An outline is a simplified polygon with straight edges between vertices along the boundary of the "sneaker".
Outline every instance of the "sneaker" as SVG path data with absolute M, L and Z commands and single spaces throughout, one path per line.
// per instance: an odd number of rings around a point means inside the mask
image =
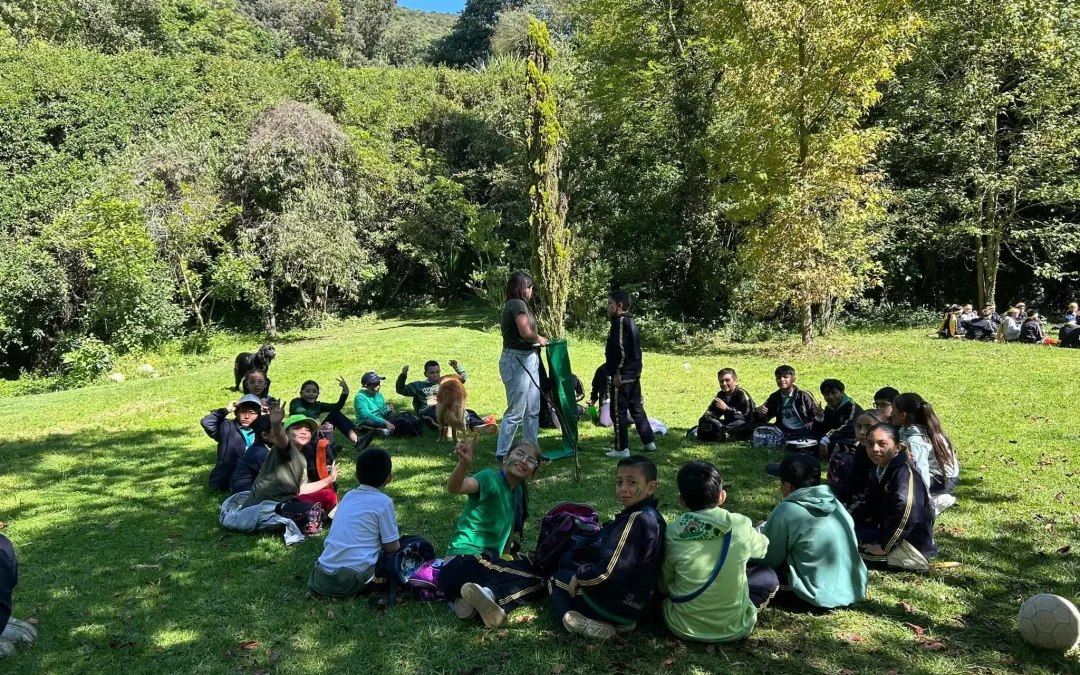
M 4 639 L 0 639 L 0 658 L 14 656 L 16 653 L 15 645 L 11 641 Z
M 950 494 L 940 494 L 931 498 L 935 516 L 939 516 L 942 512 L 956 504 L 956 498 Z
M 498 605 L 485 589 L 474 583 L 465 583 L 461 589 L 461 595 L 480 615 L 485 625 L 489 628 L 499 628 L 505 626 L 507 622 L 506 612 Z
M 11 617 L 4 629 L 0 638 L 12 642 L 18 642 L 33 643 L 37 637 L 37 630 L 33 625 L 25 621 Z
M 469 620 L 475 617 L 477 612 L 475 607 L 468 602 L 464 597 L 460 597 L 453 602 L 453 607 L 456 617 L 462 620 Z
M 474 431 L 482 435 L 486 435 L 497 434 L 499 431 L 499 425 L 491 421 L 491 423 L 485 422 L 473 428 Z
M 361 452 L 367 448 L 371 443 L 377 430 L 372 429 L 357 438 L 355 445 L 357 451 Z
M 629 449 L 625 449 L 621 451 L 616 450 L 612 450 L 606 453 L 607 458 L 608 457 L 620 459 L 623 458 L 627 458 L 631 456 Z
M 483 424 L 496 424 L 497 422 L 495 415 L 488 415 L 482 419 Z
M 691 428 L 686 432 L 686 439 L 689 440 L 694 441 L 698 440 L 698 432 L 699 426 L 695 426 Z
M 929 561 L 922 553 L 906 540 L 902 540 L 889 552 L 886 559 L 888 566 L 906 570 L 921 571 L 929 570 L 930 566 Z
M 631 632 L 635 630 L 637 626 L 636 622 L 629 624 L 622 624 L 616 625 L 614 626 L 616 634 L 626 634 Z
M 563 615 L 562 621 L 563 625 L 569 632 L 595 639 L 606 640 L 613 638 L 616 634 L 616 630 L 614 626 L 605 622 L 590 619 L 579 613 L 572 610 Z
M 391 435 L 391 431 L 385 428 L 381 430 L 384 437 L 388 437 Z
M 645 445 L 643 449 L 647 453 L 652 453 L 656 451 L 656 446 L 655 442 Z

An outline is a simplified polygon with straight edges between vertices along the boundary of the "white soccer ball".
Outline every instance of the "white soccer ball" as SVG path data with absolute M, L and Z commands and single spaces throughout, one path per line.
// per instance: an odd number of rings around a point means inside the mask
M 1024 602 L 1018 616 L 1019 629 L 1024 639 L 1033 646 L 1063 652 L 1070 650 L 1080 641 L 1080 612 L 1074 604 L 1065 598 L 1051 594 L 1038 594 Z

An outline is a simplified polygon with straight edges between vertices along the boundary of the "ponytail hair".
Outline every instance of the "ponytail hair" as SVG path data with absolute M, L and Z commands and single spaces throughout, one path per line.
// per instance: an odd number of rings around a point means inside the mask
M 955 461 L 955 454 L 950 440 L 944 432 L 939 419 L 931 405 L 927 402 L 918 393 L 903 393 L 893 401 L 893 408 L 911 416 L 916 425 L 923 427 L 930 440 L 938 465 L 943 470 Z

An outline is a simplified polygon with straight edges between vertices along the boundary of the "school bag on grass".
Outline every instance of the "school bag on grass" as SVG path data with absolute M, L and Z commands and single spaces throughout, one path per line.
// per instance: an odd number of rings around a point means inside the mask
M 571 502 L 563 502 L 552 508 L 542 519 L 536 547 L 533 556 L 533 564 L 539 576 L 546 578 L 554 574 L 558 567 L 560 558 L 567 552 L 573 549 L 578 542 L 594 537 L 600 530 L 599 517 L 595 509 L 589 505 Z
M 424 427 L 422 420 L 417 416 L 407 412 L 403 412 L 392 417 L 391 420 L 396 429 L 394 435 L 398 437 L 416 437 L 422 435 Z
M 381 557 L 378 564 L 381 568 L 375 576 L 385 578 L 389 589 L 386 598 L 374 597 L 368 603 L 374 606 L 383 602 L 393 607 L 400 589 L 406 589 L 414 599 L 425 601 L 442 599 L 444 595 L 438 590 L 437 581 L 438 569 L 441 565 L 441 559 L 436 560 L 434 547 L 427 539 L 417 535 L 409 535 L 399 538 L 400 548 L 394 553 Z
M 752 439 L 752 446 L 756 448 L 778 449 L 784 445 L 784 434 L 779 428 L 769 425 L 754 428 Z

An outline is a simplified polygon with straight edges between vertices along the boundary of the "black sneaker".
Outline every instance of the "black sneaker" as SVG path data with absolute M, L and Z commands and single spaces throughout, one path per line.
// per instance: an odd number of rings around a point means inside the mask
M 355 446 L 357 451 L 361 452 L 367 448 L 371 443 L 377 430 L 376 429 L 372 429 L 358 437 Z

